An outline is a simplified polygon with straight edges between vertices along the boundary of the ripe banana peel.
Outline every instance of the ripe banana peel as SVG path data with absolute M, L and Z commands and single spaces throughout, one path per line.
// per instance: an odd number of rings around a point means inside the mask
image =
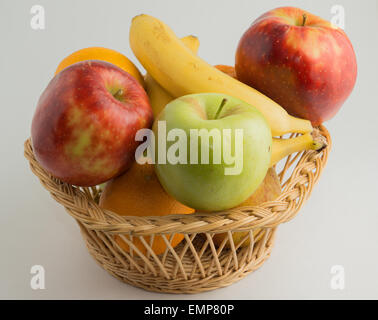
M 165 106 L 167 104 L 175 98 L 170 94 L 162 87 L 160 85 L 148 72 L 145 76 L 145 81 L 146 91 L 149 97 L 151 107 L 153 112 L 155 119 L 161 111 Z M 198 38 L 192 35 L 190 35 L 180 39 L 187 48 L 189 48 L 196 55 L 199 47 L 199 42 Z
M 238 98 L 256 107 L 264 116 L 270 125 L 273 136 L 280 136 L 290 132 L 307 133 L 313 130 L 310 121 L 290 116 L 285 110 L 272 100 L 256 90 L 221 72 L 201 59 L 185 46 L 169 27 L 161 21 L 149 15 L 143 14 L 134 17 L 131 24 L 129 38 L 132 51 L 146 70 L 158 83 L 174 97 L 195 93 L 203 93 L 210 92 L 228 94 Z

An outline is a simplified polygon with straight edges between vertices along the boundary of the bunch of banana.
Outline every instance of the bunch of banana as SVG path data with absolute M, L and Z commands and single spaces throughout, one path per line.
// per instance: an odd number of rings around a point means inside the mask
M 314 138 L 311 133 L 306 133 L 295 138 L 287 139 L 281 139 L 273 138 L 272 149 L 271 166 L 275 165 L 276 163 L 290 154 L 304 150 L 318 150 L 324 147 L 324 142 Z M 152 77 L 150 73 L 147 73 L 145 77 L 146 90 L 149 97 L 151 106 L 155 116 L 155 118 L 167 104 L 175 98 L 166 90 Z M 191 51 L 195 56 L 199 46 L 199 41 L 197 37 L 193 36 L 189 36 L 179 39 L 185 47 Z M 218 71 L 218 69 L 223 70 L 225 73 L 227 70 L 230 75 L 233 68 L 228 66 L 219 66 L 214 70 Z M 209 69 L 214 67 L 208 66 Z M 228 76 L 227 77 L 232 79 L 232 77 Z M 222 75 L 224 73 L 220 71 Z M 277 104 L 277 108 L 280 108 Z
M 135 55 L 150 75 L 166 90 L 174 97 L 195 93 L 211 92 L 228 94 L 240 99 L 256 107 L 264 116 L 270 125 L 272 132 L 272 136 L 280 136 L 291 132 L 306 133 L 312 131 L 311 123 L 307 120 L 299 119 L 291 116 L 281 107 L 276 103 L 256 90 L 236 80 L 207 63 L 201 59 L 185 46 L 183 42 L 178 38 L 170 28 L 161 21 L 149 15 L 142 14 L 133 18 L 130 30 L 130 45 Z

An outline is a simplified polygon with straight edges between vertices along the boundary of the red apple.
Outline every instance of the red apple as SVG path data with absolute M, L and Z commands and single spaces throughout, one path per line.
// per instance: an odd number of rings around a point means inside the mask
M 108 180 L 120 174 L 128 168 L 134 160 L 134 153 L 138 144 L 135 140 L 135 134 L 139 129 L 151 126 L 153 119 L 152 112 L 147 95 L 142 87 L 134 77 L 110 63 L 94 60 L 90 60 L 74 64 L 56 75 L 50 82 L 40 97 L 32 124 L 32 144 L 35 157 L 42 166 L 54 176 L 70 184 L 81 186 L 93 186 Z
M 259 17 L 243 35 L 238 45 L 235 66 L 237 78 L 241 81 L 253 87 L 273 99 L 283 107 L 292 115 L 310 120 L 313 125 L 317 125 L 333 117 L 350 94 L 355 84 L 357 73 L 356 57 L 352 45 L 344 31 L 329 22 L 301 9 L 290 7 L 281 7 L 268 12 Z

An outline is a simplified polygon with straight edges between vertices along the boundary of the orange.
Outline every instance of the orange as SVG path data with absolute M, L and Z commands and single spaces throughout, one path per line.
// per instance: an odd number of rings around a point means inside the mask
M 215 69 L 216 68 L 224 73 L 225 73 L 230 76 L 236 79 L 236 73 L 234 67 L 226 65 L 215 65 Z
M 77 51 L 71 54 L 61 61 L 55 73 L 55 75 L 61 71 L 65 68 L 73 64 L 81 61 L 90 60 L 99 60 L 108 62 L 113 64 L 117 66 L 127 72 L 131 75 L 144 87 L 144 82 L 143 77 L 137 68 L 127 57 L 120 53 L 114 50 L 106 48 L 100 47 L 89 47 Z
M 108 182 L 105 187 L 100 198 L 100 206 L 120 215 L 139 216 L 162 216 L 172 214 L 192 214 L 194 210 L 185 206 L 166 193 L 162 187 L 154 171 L 153 165 L 149 164 L 141 165 L 135 162 L 130 169 L 122 175 Z M 166 244 L 162 236 L 155 236 L 153 242 L 152 249 L 156 255 L 160 254 L 164 252 L 166 248 Z M 184 238 L 184 234 L 174 234 L 171 240 L 169 235 L 165 236 L 168 239 L 173 247 L 177 246 Z M 131 252 L 129 246 L 120 236 L 116 235 L 115 240 L 120 247 L 127 252 Z M 147 250 L 139 238 L 133 236 L 133 244 L 145 255 Z M 150 236 L 144 236 L 144 240 L 150 245 Z M 130 240 L 129 236 L 125 235 L 126 239 Z

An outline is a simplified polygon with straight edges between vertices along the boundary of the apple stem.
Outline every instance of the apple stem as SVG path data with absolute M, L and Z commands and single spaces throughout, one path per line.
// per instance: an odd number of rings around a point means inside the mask
M 120 89 L 116 91 L 113 96 L 115 97 L 113 98 L 117 98 L 116 99 L 121 101 L 122 98 L 124 93 L 123 89 Z
M 218 119 L 219 115 L 227 101 L 226 97 L 225 99 L 224 97 L 221 102 L 220 106 L 219 106 L 214 118 L 214 119 Z
M 307 15 L 305 13 L 302 15 L 303 19 L 302 26 L 306 26 L 305 25 L 307 19 Z

